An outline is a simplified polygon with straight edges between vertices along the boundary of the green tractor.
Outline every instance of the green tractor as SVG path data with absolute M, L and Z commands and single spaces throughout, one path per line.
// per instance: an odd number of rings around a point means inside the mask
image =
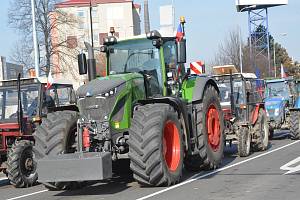
M 90 45 L 86 43 L 90 59 L 86 59 L 84 54 L 79 54 L 79 73 L 84 74 L 88 72 L 90 81 L 77 90 L 77 105 L 80 112 L 70 111 L 51 112 L 38 128 L 35 134 L 35 147 L 38 157 L 38 166 L 39 182 L 43 183 L 48 189 L 69 189 L 80 185 L 84 181 L 110 179 L 113 173 L 113 163 L 122 158 L 129 158 L 130 166 L 135 180 L 142 185 L 153 186 L 168 186 L 180 182 L 184 166 L 187 170 L 214 169 L 220 165 L 223 156 L 224 142 L 224 125 L 217 84 L 213 79 L 204 75 L 191 75 L 185 72 L 184 63 L 186 63 L 186 39 L 179 40 L 175 37 L 162 37 L 158 31 L 151 31 L 147 36 L 124 41 L 117 41 L 113 34 L 104 40 L 104 45 L 100 50 L 106 54 L 107 62 L 107 76 L 96 78 L 95 73 L 95 60 L 93 56 L 93 50 Z M 181 22 L 182 28 L 185 22 Z

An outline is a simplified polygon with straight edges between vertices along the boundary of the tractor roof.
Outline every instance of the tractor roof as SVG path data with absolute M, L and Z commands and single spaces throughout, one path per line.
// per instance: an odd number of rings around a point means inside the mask
M 266 83 L 274 83 L 288 81 L 292 81 L 293 79 L 293 77 L 288 77 L 286 78 L 274 79 L 266 80 Z
M 21 81 L 21 85 L 26 85 L 38 83 L 45 84 L 47 84 L 47 77 L 40 77 L 38 78 L 22 78 Z M 9 79 L 11 80 L 6 80 L 0 81 L 0 87 L 3 86 L 16 86 L 17 84 L 17 79 Z M 64 85 L 72 85 L 72 82 L 67 80 L 61 79 L 54 79 L 53 83 L 51 84 Z

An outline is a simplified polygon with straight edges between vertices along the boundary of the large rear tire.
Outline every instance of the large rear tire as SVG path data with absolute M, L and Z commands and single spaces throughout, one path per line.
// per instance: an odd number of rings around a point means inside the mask
M 259 115 L 257 121 L 254 126 L 254 134 L 258 135 L 257 136 L 257 140 L 253 147 L 255 151 L 264 151 L 268 149 L 269 143 L 269 126 L 267 122 L 267 117 L 265 112 L 262 108 L 260 109 L 259 110 Z
M 290 126 L 291 129 L 290 130 L 291 139 L 295 140 L 299 140 L 300 138 L 300 111 L 291 111 L 291 115 Z
M 143 185 L 154 186 L 169 186 L 177 183 L 181 180 L 183 166 L 184 148 L 182 129 L 178 118 L 178 114 L 170 105 L 164 104 L 152 104 L 138 107 L 134 114 L 131 124 L 131 127 L 129 133 L 129 149 L 130 167 L 133 172 L 133 175 L 136 181 Z
M 73 153 L 76 151 L 76 131 L 77 127 L 78 113 L 74 111 L 58 111 L 47 115 L 47 118 L 43 119 L 43 123 L 39 126 L 34 134 L 35 142 L 34 150 L 36 156 L 38 160 L 46 156 L 52 156 L 60 154 Z M 45 187 L 51 190 L 56 190 L 75 189 L 81 186 L 79 182 L 53 182 L 51 183 L 43 183 Z M 48 169 L 51 170 L 56 170 L 54 169 Z
M 7 168 L 8 180 L 9 178 L 11 184 L 15 186 L 17 188 L 25 188 L 30 187 L 36 184 L 38 176 L 36 170 L 36 163 L 34 159 L 33 150 L 33 142 L 26 140 L 22 140 L 20 141 L 16 141 L 11 148 L 8 153 L 7 158 Z
M 240 127 L 237 134 L 238 136 L 238 153 L 240 157 L 246 157 L 250 155 L 251 143 L 251 135 L 248 127 Z
M 202 168 L 209 169 L 216 169 L 220 165 L 222 161 L 224 148 L 225 144 L 224 131 L 224 120 L 219 99 L 219 95 L 214 87 L 211 85 L 209 85 L 204 93 L 204 97 L 202 103 L 196 105 L 197 110 L 196 117 L 197 115 L 196 124 L 196 129 L 198 132 L 198 144 L 199 154 L 191 156 L 186 156 L 185 163 L 185 168 L 191 171 L 197 171 Z

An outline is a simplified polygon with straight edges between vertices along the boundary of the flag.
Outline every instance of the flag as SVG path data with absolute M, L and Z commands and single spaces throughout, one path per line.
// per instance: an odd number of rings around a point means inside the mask
M 179 24 L 176 35 L 176 41 L 179 42 L 184 38 L 184 33 L 183 29 L 182 24 Z
M 283 65 L 281 63 L 281 78 L 286 78 L 287 76 L 287 74 L 285 73 Z
M 51 69 L 49 70 L 49 74 L 47 78 L 47 84 L 46 88 L 47 90 L 50 89 L 54 81 L 54 78 L 53 80 Z

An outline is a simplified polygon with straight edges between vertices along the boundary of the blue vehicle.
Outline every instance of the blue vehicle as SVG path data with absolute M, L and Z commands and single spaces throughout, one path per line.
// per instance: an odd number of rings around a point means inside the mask
M 290 129 L 292 138 L 296 139 L 298 137 L 300 128 L 295 129 L 296 123 L 299 127 L 299 121 L 300 117 L 298 117 L 298 111 L 297 106 L 300 105 L 300 101 L 298 104 L 298 93 L 296 87 L 296 83 L 292 76 L 287 78 L 268 80 L 266 82 L 266 95 L 265 104 L 269 123 L 270 131 L 270 137 L 273 138 L 274 130 L 279 129 Z M 295 130 L 296 132 L 291 131 Z M 293 120 L 290 119 L 293 118 Z

